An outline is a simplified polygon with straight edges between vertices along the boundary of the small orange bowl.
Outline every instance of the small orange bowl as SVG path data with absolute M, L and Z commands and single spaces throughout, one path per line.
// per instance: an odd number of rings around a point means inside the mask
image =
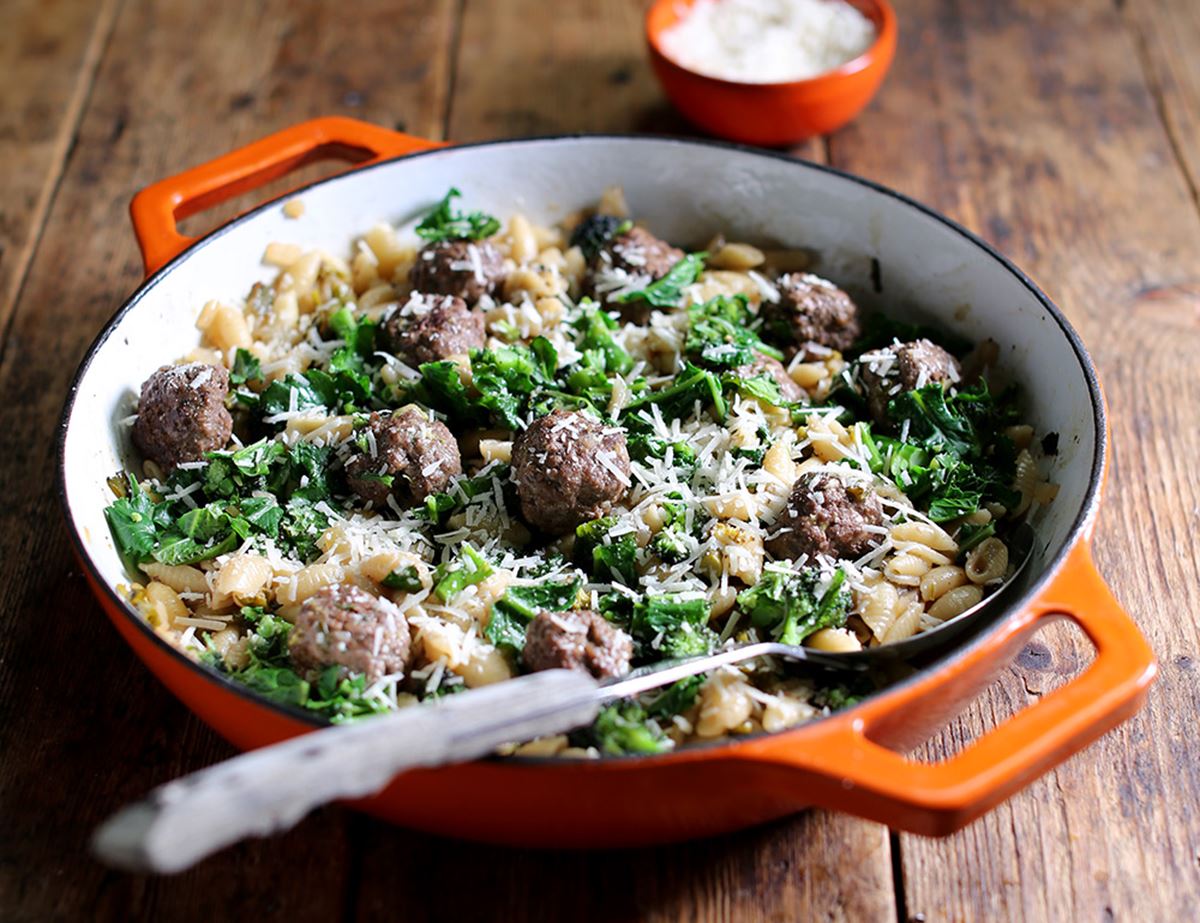
M 847 0 L 876 25 L 876 39 L 864 53 L 834 69 L 809 79 L 777 83 L 749 83 L 732 81 L 701 74 L 680 65 L 662 50 L 661 35 L 685 16 L 696 0 L 656 0 L 646 15 L 646 31 L 652 65 L 667 96 L 687 119 L 711 134 L 734 141 L 767 146 L 781 146 L 833 131 L 847 124 L 872 100 L 894 59 L 897 39 L 896 15 L 887 0 Z

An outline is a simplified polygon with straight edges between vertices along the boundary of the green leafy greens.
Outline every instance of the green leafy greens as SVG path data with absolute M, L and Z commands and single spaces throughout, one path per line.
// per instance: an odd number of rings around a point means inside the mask
M 694 362 L 705 367 L 720 370 L 731 370 L 751 364 L 760 354 L 779 360 L 784 355 L 777 349 L 764 343 L 752 327 L 756 316 L 749 309 L 747 297 L 740 295 L 720 296 L 688 308 L 689 324 L 684 350 Z
M 643 301 L 655 307 L 677 307 L 682 298 L 682 290 L 695 282 L 704 268 L 705 252 L 697 252 L 685 256 L 673 265 L 671 269 L 661 278 L 649 284 L 646 288 L 620 295 L 615 300 L 621 303 Z
M 986 502 L 997 502 L 1011 509 L 1018 499 L 1010 485 L 1015 471 L 1015 448 L 1003 430 L 1016 419 L 1015 394 L 991 395 L 985 381 L 950 394 L 937 383 L 899 394 L 889 402 L 889 416 L 906 436 L 904 440 L 872 433 L 865 424 L 859 424 L 860 437 L 868 452 L 872 471 L 887 476 L 901 486 L 914 502 L 927 505 L 930 518 L 936 522 L 949 521 L 976 511 Z
M 582 578 L 575 576 L 549 577 L 531 585 L 518 585 L 509 587 L 501 598 L 494 603 L 484 634 L 494 645 L 521 652 L 525 643 L 525 629 L 540 611 L 566 611 L 575 607 L 583 584 Z
M 430 211 L 416 227 L 415 232 L 424 241 L 465 240 L 479 240 L 495 234 L 501 227 L 499 220 L 493 216 L 477 211 L 466 213 L 456 212 L 452 207 L 452 200 L 461 196 L 461 192 L 456 188 L 451 187 L 436 207 Z
M 174 565 L 199 563 L 233 550 L 257 534 L 276 541 L 286 550 L 294 550 L 304 561 L 313 555 L 316 540 L 328 524 L 328 517 L 314 505 L 330 497 L 327 473 L 332 449 L 301 442 L 290 448 L 281 442 L 265 439 L 236 450 L 207 453 L 203 466 L 176 469 L 163 485 L 164 497 L 154 497 L 130 475 L 124 495 L 105 510 L 117 549 L 131 566 L 151 561 Z

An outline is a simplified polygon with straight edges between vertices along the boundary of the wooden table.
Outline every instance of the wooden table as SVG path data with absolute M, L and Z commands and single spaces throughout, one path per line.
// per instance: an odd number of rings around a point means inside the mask
M 1146 711 L 961 834 L 935 842 L 819 811 L 732 837 L 664 849 L 587 855 L 492 849 L 402 832 L 337 807 L 320 811 L 285 837 L 242 845 L 175 879 L 136 878 L 107 871 L 88 859 L 84 843 L 99 818 L 153 784 L 230 755 L 231 749 L 164 693 L 100 615 L 69 552 L 52 483 L 58 415 L 70 375 L 96 331 L 140 280 L 140 265 L 125 210 L 140 186 L 301 119 L 336 112 L 456 141 L 558 131 L 687 131 L 662 100 L 643 55 L 640 0 L 370 0 L 332 5 L 304 0 L 201 3 L 184 0 L 7 0 L 0 44 L 0 634 L 0 919 L 333 919 L 478 920 L 482 919 L 997 920 L 1195 919 L 1200 890 L 1198 620 L 1200 248 L 1200 4 L 1192 0 L 898 0 L 902 39 L 896 65 L 879 99 L 852 127 L 795 152 L 887 183 L 948 213 L 1003 248 L 1055 297 L 1088 342 L 1107 386 L 1115 449 L 1097 547 L 1100 565 L 1157 650 L 1163 669 Z M 952 750 L 1074 675 L 1088 660 L 1087 644 L 1069 629 L 1043 632 L 1006 676 L 926 748 L 928 758 Z

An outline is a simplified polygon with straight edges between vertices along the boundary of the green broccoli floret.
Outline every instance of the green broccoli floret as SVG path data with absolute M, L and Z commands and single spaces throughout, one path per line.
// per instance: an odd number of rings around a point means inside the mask
M 644 651 L 652 651 L 660 656 L 671 658 L 695 656 L 710 653 L 718 641 L 717 635 L 708 627 L 709 607 L 705 598 L 685 599 L 671 595 L 649 596 L 635 605 L 631 625 L 631 632 Z
M 658 753 L 670 748 L 670 743 L 660 730 L 648 724 L 645 710 L 636 701 L 625 701 L 612 704 L 603 709 L 592 726 L 585 734 L 587 743 L 595 746 L 603 752 L 612 755 Z
M 588 567 L 595 578 L 607 580 L 615 577 L 629 586 L 636 582 L 637 576 L 635 565 L 638 547 L 632 530 L 614 537 L 610 534 L 620 521 L 614 516 L 606 516 L 579 525 L 576 529 L 576 560 Z
M 758 583 L 738 595 L 737 604 L 756 628 L 771 631 L 776 639 L 785 644 L 800 644 L 809 635 L 823 628 L 840 627 L 845 624 L 851 602 L 849 590 L 845 587 L 846 573 L 840 569 L 834 572 L 825 589 L 821 592 L 821 573 L 812 568 L 797 572 L 770 568 L 765 570 Z

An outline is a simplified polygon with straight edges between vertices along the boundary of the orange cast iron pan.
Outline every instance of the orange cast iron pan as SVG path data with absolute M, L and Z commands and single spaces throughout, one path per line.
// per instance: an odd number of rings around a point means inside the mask
M 259 263 L 262 242 L 279 233 L 277 204 L 261 206 L 198 241 L 178 232 L 178 220 L 322 157 L 356 160 L 354 169 L 303 188 L 307 206 L 343 243 L 378 217 L 363 211 L 373 202 L 402 216 L 440 196 L 451 177 L 495 211 L 517 194 L 531 211 L 573 208 L 572 189 L 585 201 L 610 182 L 622 182 L 652 227 L 680 211 L 686 188 L 714 198 L 709 212 L 748 206 L 771 222 L 792 219 L 744 196 L 778 199 L 794 193 L 808 210 L 834 209 L 840 217 L 826 243 L 836 250 L 838 233 L 853 243 L 859 213 L 886 245 L 888 221 L 899 221 L 905 246 L 960 247 L 966 274 L 992 291 L 1001 277 L 1038 317 L 1009 318 L 998 307 L 980 321 L 1007 343 L 1028 323 L 1046 324 L 1028 348 L 1058 350 L 1054 372 L 1030 358 L 1027 375 L 1066 374 L 1088 412 L 1072 414 L 1081 448 L 1061 462 L 1062 503 L 1038 529 L 1050 535 L 1022 586 L 953 652 L 856 706 L 791 730 L 695 746 L 662 755 L 577 761 L 499 759 L 405 774 L 357 807 L 406 827 L 483 841 L 542 846 L 600 847 L 659 843 L 732 831 L 813 806 L 831 807 L 913 832 L 940 836 L 961 828 L 1136 712 L 1156 672 L 1151 650 L 1097 573 L 1090 546 L 1106 453 L 1104 408 L 1092 366 L 1070 325 L 1030 280 L 970 233 L 902 196 L 847 174 L 777 155 L 714 143 L 613 136 L 567 137 L 448 147 L 347 119 L 327 118 L 303 123 L 145 189 L 130 209 L 149 278 L 105 327 L 82 365 L 67 401 L 61 432 L 60 487 L 76 551 L 103 609 L 137 655 L 195 714 L 240 749 L 258 747 L 312 730 L 317 722 L 303 711 L 271 703 L 183 655 L 156 635 L 114 589 L 120 576 L 101 513 L 103 479 L 120 465 L 122 446 L 102 444 L 119 397 L 141 381 L 133 364 L 152 371 L 168 355 L 140 356 L 137 337 L 186 336 L 215 265 Z M 1061 617 L 1075 622 L 1095 646 L 1095 659 L 1085 671 L 942 762 L 927 764 L 903 756 L 963 710 L 1043 624 Z M 735 173 L 746 181 L 736 189 L 720 189 L 715 178 Z

